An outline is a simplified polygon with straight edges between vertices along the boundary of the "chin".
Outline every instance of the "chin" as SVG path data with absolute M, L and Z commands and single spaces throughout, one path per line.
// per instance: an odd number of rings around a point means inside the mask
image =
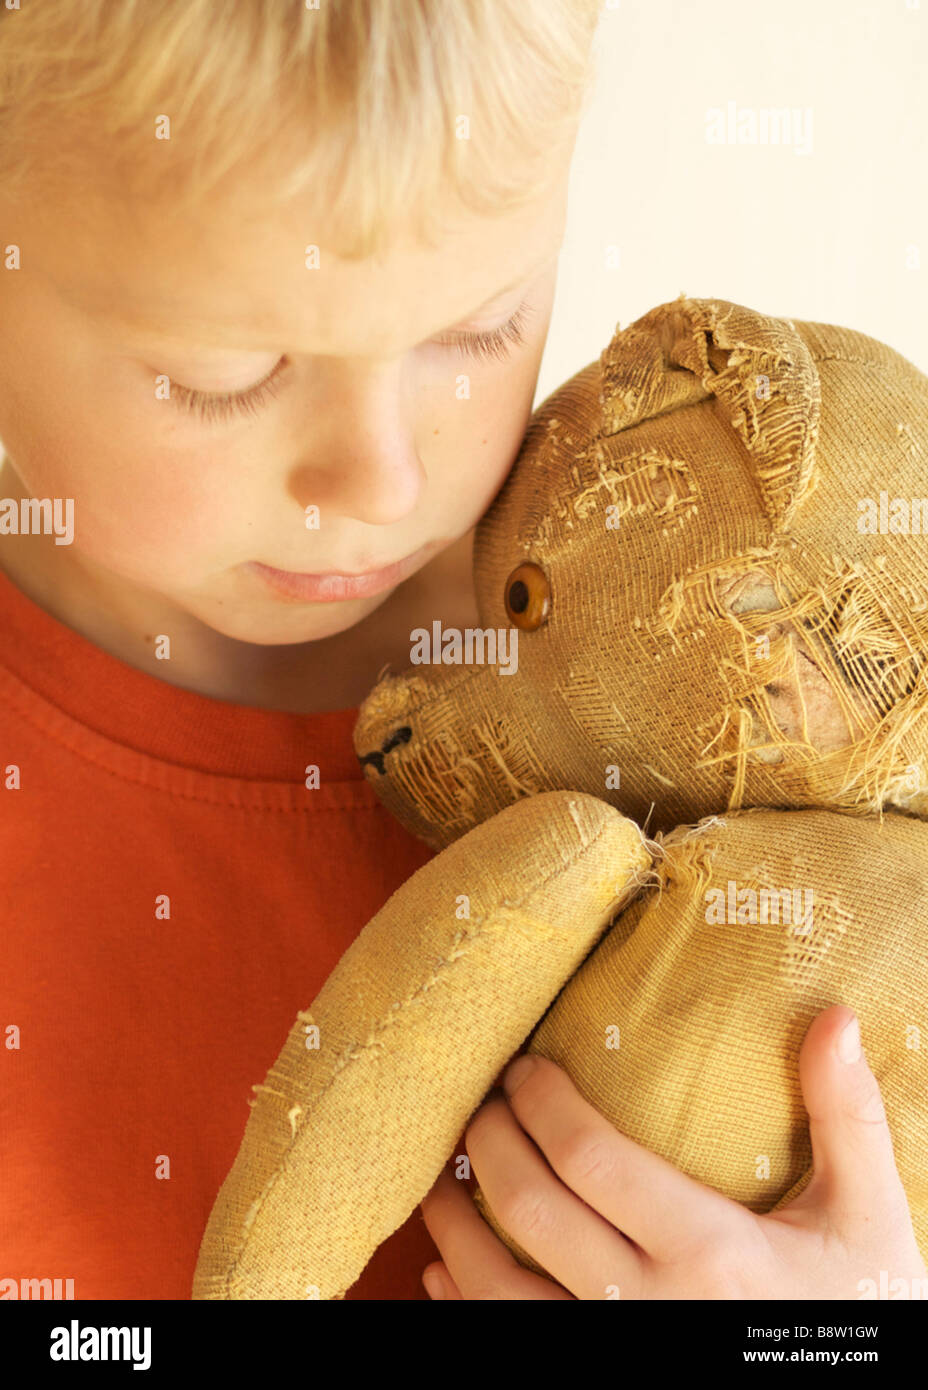
M 260 646 L 292 645 L 321 640 L 349 630 L 378 608 L 394 590 L 363 600 L 321 604 L 274 603 L 267 605 L 256 605 L 246 610 L 230 604 L 221 606 L 214 604 L 191 612 L 213 631 L 228 638 Z

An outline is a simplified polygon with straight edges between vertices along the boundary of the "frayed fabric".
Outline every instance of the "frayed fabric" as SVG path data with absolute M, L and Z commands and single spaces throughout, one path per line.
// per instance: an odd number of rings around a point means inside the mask
M 784 1204 L 809 1181 L 811 1155 L 796 1062 L 811 1019 L 835 1001 L 853 1006 L 888 1112 L 896 1157 L 923 1255 L 928 1255 L 928 870 L 928 529 L 921 526 L 928 445 L 928 379 L 887 346 L 847 329 L 768 316 L 728 302 L 679 298 L 634 322 L 535 412 L 515 466 L 475 534 L 474 577 L 482 628 L 500 631 L 520 619 L 518 669 L 505 680 L 491 664 L 388 669 L 360 710 L 353 740 L 366 777 L 387 809 L 439 854 L 406 883 L 362 931 L 308 1011 L 301 1014 L 253 1104 L 241 1148 L 210 1217 L 197 1268 L 194 1298 L 342 1298 L 376 1249 L 424 1198 L 491 1082 L 521 1045 L 562 1065 L 588 1100 L 619 1129 L 694 1177 L 760 1213 Z M 538 1268 L 477 1194 L 484 1217 L 528 1268 Z

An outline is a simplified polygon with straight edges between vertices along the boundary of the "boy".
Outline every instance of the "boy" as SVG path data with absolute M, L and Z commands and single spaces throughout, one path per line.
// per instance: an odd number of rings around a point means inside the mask
M 507 475 L 527 424 L 553 298 L 570 160 L 596 14 L 591 0 L 296 4 L 285 1 L 38 0 L 0 17 L 0 116 L 5 157 L 0 216 L 7 266 L 0 281 L 0 435 L 8 456 L 0 478 L 9 523 L 0 543 L 5 892 L 1 1277 L 72 1279 L 74 1298 L 187 1298 L 206 1215 L 242 1137 L 249 1087 L 264 1075 L 297 1009 L 307 1004 L 353 936 L 429 853 L 393 825 L 361 778 L 349 741 L 356 708 L 385 664 L 405 665 L 413 627 L 475 625 L 469 554 L 473 528 Z M 381 1250 L 349 1298 L 422 1298 L 421 1269 L 443 1254 L 456 1281 L 445 1294 L 472 1296 L 439 1193 L 433 1245 L 418 1214 Z M 27 499 L 73 499 L 73 538 L 36 525 Z M 499 1289 L 492 1296 L 569 1297 L 547 1281 L 540 1294 Z

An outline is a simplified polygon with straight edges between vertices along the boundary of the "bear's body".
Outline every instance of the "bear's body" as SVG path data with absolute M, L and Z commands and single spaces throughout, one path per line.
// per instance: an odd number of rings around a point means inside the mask
M 928 1254 L 928 1081 L 924 1034 L 928 976 L 928 824 L 892 812 L 879 821 L 814 810 L 783 812 L 764 810 L 739 812 L 665 837 L 657 887 L 641 892 L 558 997 L 527 1048 L 563 1066 L 585 1098 L 619 1130 L 695 1178 L 760 1213 L 798 1196 L 811 1174 L 808 1124 L 798 1080 L 798 1051 L 812 1018 L 833 1002 L 850 1002 L 860 1019 L 869 1064 L 879 1080 L 892 1130 L 895 1155 L 922 1254 Z M 500 1227 L 478 1192 L 478 1207 L 527 1266 L 537 1268 Z

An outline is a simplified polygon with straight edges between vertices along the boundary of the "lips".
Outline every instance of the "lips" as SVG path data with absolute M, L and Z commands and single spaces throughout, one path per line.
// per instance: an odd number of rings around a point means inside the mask
M 437 547 L 432 543 L 421 548 L 409 556 L 382 568 L 360 574 L 348 574 L 337 572 L 303 573 L 278 569 L 256 561 L 248 563 L 245 568 L 255 574 L 280 597 L 296 602 L 340 602 L 373 596 L 397 585 L 411 573 L 429 551 Z

